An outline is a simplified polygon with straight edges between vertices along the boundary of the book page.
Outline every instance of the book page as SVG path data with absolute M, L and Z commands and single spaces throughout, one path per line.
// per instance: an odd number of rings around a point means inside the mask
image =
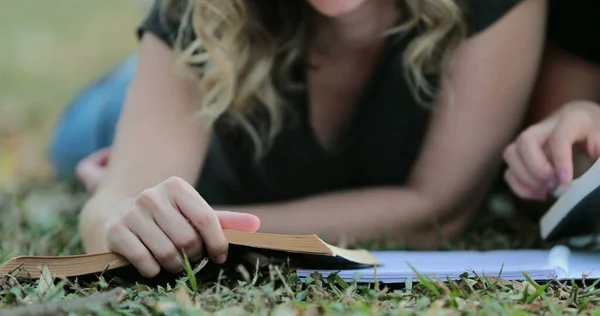
M 495 277 L 499 276 L 507 280 L 524 280 L 523 272 L 527 272 L 535 280 L 547 280 L 562 276 L 558 268 L 548 264 L 548 250 L 499 250 L 486 252 L 472 251 L 388 251 L 372 252 L 383 264 L 376 269 L 377 279 L 384 282 L 393 283 L 405 282 L 409 276 L 414 281 L 418 280 L 410 266 L 412 265 L 418 273 L 432 278 L 447 279 L 459 279 L 461 274 L 467 272 L 470 276 L 474 276 L 474 272 L 481 276 Z M 347 281 L 352 281 L 355 276 L 362 282 L 369 282 L 375 279 L 375 269 L 347 270 L 342 271 L 338 274 Z M 298 270 L 298 275 L 303 278 L 314 271 L 308 270 Z M 324 270 L 319 272 L 326 276 L 336 270 Z
M 569 262 L 569 269 L 567 279 L 580 279 L 584 278 L 589 279 L 600 279 L 600 251 L 578 251 L 580 252 L 571 251 Z

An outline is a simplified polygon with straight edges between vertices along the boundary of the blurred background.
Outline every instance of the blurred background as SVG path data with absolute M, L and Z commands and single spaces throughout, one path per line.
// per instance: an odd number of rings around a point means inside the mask
M 46 181 L 53 177 L 46 157 L 52 130 L 65 107 L 83 89 L 135 51 L 137 44 L 134 30 L 145 14 L 151 0 L 103 0 L 99 1 L 83 0 L 0 0 L 0 188 L 17 187 L 24 183 Z

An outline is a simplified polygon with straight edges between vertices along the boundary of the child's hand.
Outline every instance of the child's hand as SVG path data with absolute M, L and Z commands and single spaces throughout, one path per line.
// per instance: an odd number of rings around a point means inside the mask
M 531 199 L 546 199 L 558 186 L 568 184 L 573 178 L 573 145 L 581 145 L 590 159 L 595 160 L 600 157 L 600 105 L 586 101 L 569 102 L 548 118 L 530 127 L 519 135 L 516 141 L 509 145 L 504 152 L 504 158 L 509 167 L 505 173 L 505 178 L 514 192 L 522 198 Z
M 180 178 L 174 177 L 144 191 L 135 198 L 122 204 L 123 212 L 108 221 L 103 232 L 102 239 L 109 250 L 122 255 L 145 277 L 155 277 L 162 268 L 172 273 L 178 273 L 183 270 L 182 251 L 193 261 L 199 260 L 205 251 L 214 261 L 220 264 L 225 262 L 228 250 L 228 243 L 222 229 L 229 229 L 254 232 L 260 225 L 259 219 L 254 215 L 234 212 L 214 211 L 190 184 Z

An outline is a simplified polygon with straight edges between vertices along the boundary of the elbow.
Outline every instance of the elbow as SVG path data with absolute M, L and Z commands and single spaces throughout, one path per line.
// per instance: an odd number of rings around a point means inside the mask
M 437 216 L 433 216 L 425 221 L 409 234 L 411 236 L 404 236 L 407 246 L 415 250 L 437 250 L 451 244 L 453 244 L 463 237 L 471 222 L 477 209 L 476 207 L 471 208 L 464 208 L 454 211 L 436 212 Z
M 441 229 L 440 240 L 437 246 L 439 249 L 439 247 L 453 243 L 464 237 L 465 233 L 466 232 L 473 217 L 473 211 L 469 210 L 462 210 L 462 211 L 455 213 L 453 218 L 442 223 Z
M 411 230 L 410 236 L 404 236 L 407 240 L 407 246 L 416 250 L 436 250 L 447 246 L 453 244 L 463 238 L 473 219 L 480 208 L 484 197 L 471 190 L 462 194 L 452 194 L 446 191 L 442 194 L 435 194 L 428 190 L 421 188 L 414 188 L 413 192 L 418 192 L 419 199 L 421 202 L 421 215 L 419 219 L 414 222 L 414 229 Z

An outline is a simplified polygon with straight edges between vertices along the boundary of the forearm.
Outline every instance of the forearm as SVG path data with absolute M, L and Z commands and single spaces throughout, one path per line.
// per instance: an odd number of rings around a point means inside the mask
M 456 235 L 457 231 L 456 221 L 448 221 L 449 217 L 461 218 L 461 222 L 467 222 L 467 214 L 462 211 L 452 212 L 459 208 L 450 208 L 408 187 L 386 187 L 384 188 L 372 188 L 327 194 L 282 203 L 254 206 L 228 207 L 224 209 L 240 212 L 250 213 L 259 217 L 261 221 L 260 231 L 271 233 L 300 234 L 320 234 L 327 242 L 336 243 L 343 240 L 356 241 L 375 240 L 386 237 L 392 238 L 396 241 L 414 247 L 435 247 L 440 241 L 438 227 L 442 234 Z
M 590 100 L 597 101 L 600 82 L 600 67 L 590 63 L 567 51 L 552 43 L 548 43 L 545 52 L 532 101 L 533 105 L 528 118 L 528 124 L 535 124 L 552 114 L 569 102 L 576 100 Z
M 189 183 L 195 183 L 199 176 L 212 135 L 211 128 L 194 115 L 198 110 L 197 105 L 201 97 L 194 80 L 172 73 L 173 52 L 163 42 L 152 35 L 145 35 L 141 41 L 137 71 L 127 94 L 119 122 L 106 171 L 93 196 L 81 212 L 80 230 L 86 251 L 97 251 L 102 250 L 105 235 L 102 231 L 107 221 L 112 220 L 128 208 L 130 199 L 136 198 L 145 190 L 153 188 L 172 177 L 178 177 Z

